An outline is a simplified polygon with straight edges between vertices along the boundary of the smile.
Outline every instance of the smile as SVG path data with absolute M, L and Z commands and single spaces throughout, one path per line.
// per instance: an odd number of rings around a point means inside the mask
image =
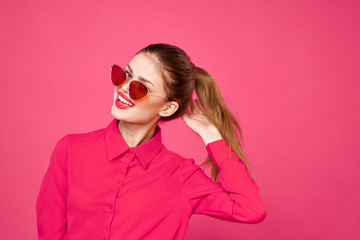
M 134 105 L 120 96 L 119 94 L 118 96 L 118 100 L 122 103 L 127 105 L 131 107 L 135 106 Z

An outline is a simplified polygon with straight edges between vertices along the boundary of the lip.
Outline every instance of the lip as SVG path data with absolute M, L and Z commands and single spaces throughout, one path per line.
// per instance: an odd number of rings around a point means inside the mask
M 126 104 L 122 103 L 118 100 L 118 95 L 117 98 L 115 100 L 115 106 L 120 109 L 127 109 L 132 108 Z
M 125 97 L 127 96 L 124 97 L 124 94 L 121 94 L 119 91 L 118 94 L 115 100 L 115 106 L 119 109 L 129 109 L 133 107 L 130 107 L 130 106 L 119 101 L 118 96 L 119 98 L 119 95 L 125 99 L 129 99 Z
M 135 105 L 135 104 L 131 99 L 126 96 L 121 92 L 119 90 L 118 94 L 123 98 L 132 104 Z

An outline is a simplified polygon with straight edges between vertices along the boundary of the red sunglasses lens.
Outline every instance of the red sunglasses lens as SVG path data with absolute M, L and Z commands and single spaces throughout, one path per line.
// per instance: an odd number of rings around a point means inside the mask
M 111 75 L 112 83 L 117 86 L 122 84 L 122 83 L 126 81 L 126 74 L 121 67 L 117 66 L 118 65 L 114 65 L 112 66 Z
M 133 81 L 130 83 L 129 90 L 129 94 L 132 99 L 137 100 L 143 98 L 146 94 L 147 96 L 148 89 L 141 83 L 137 81 Z

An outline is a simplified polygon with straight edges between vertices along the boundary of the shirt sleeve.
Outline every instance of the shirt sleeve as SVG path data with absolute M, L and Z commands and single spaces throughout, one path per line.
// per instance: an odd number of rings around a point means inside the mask
M 39 193 L 37 197 L 36 204 L 37 223 L 38 235 L 38 240 L 67 240 L 66 230 L 67 222 L 67 180 L 67 167 L 68 143 L 66 135 L 57 142 L 51 156 L 49 165 L 41 184 Z
M 207 151 L 213 160 L 219 171 L 218 178 L 220 182 L 216 182 L 206 175 L 200 167 L 196 165 L 193 159 L 187 159 L 181 166 L 179 175 L 183 193 L 190 203 L 194 214 L 204 214 L 213 217 L 232 222 L 254 223 L 258 223 L 264 220 L 267 214 L 264 204 L 260 197 L 259 188 L 256 182 L 250 176 L 246 166 L 238 157 L 226 141 L 221 140 L 209 143 L 206 147 Z

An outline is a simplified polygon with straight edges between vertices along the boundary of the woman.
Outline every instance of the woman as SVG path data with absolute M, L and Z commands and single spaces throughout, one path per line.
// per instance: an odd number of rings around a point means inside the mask
M 178 47 L 166 44 L 152 44 L 139 51 L 124 69 L 116 65 L 112 65 L 111 78 L 115 88 L 113 105 L 111 111 L 114 118 L 106 128 L 80 134 L 67 134 L 58 141 L 52 154 L 49 167 L 44 177 L 36 203 L 39 239 L 64 239 L 79 240 L 103 239 L 156 240 L 184 239 L 189 219 L 193 213 L 206 215 L 232 222 L 259 223 L 266 217 L 266 210 L 259 194 L 259 187 L 249 174 L 247 162 L 238 140 L 241 136 L 241 130 L 236 120 L 225 105 L 214 80 L 203 69 L 194 66 L 185 52 Z M 157 122 L 174 119 L 181 116 L 190 128 L 202 138 L 209 154 L 207 163 L 212 165 L 212 181 L 192 159 L 186 159 L 166 149 L 161 142 L 161 130 Z M 200 101 L 192 101 L 194 87 Z

